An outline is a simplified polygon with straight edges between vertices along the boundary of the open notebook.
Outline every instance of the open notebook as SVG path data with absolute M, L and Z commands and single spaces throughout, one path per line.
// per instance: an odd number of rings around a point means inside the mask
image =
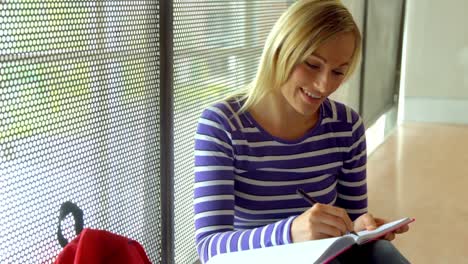
M 413 222 L 414 218 L 404 218 L 383 225 L 376 229 L 371 231 L 364 231 L 358 232 L 358 236 L 350 234 L 340 237 L 324 239 L 271 247 L 228 253 L 217 255 L 210 259 L 206 264 L 237 264 L 260 263 L 278 264 L 291 263 L 327 263 L 337 256 L 344 252 L 355 244 L 361 245 L 381 237 L 388 233 L 393 231 L 406 224 Z

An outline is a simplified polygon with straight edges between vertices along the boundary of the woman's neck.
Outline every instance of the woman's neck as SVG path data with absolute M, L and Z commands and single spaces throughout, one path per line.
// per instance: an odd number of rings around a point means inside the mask
M 255 120 L 268 132 L 273 136 L 288 140 L 292 140 L 300 138 L 312 128 L 314 127 L 319 119 L 319 114 L 318 110 L 313 116 L 306 116 L 298 112 L 286 101 L 282 95 L 269 94 L 256 105 L 252 107 L 248 110 Z

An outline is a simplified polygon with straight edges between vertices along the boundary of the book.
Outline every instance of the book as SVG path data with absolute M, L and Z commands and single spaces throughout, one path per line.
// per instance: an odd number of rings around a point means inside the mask
M 355 244 L 361 245 L 380 238 L 404 225 L 414 222 L 414 218 L 403 218 L 398 220 L 387 223 L 374 230 L 357 232 L 358 235 L 348 234 L 343 236 L 290 244 L 235 252 L 219 254 L 210 259 L 206 264 L 233 264 L 266 263 L 273 264 L 296 263 L 327 263 L 350 248 Z

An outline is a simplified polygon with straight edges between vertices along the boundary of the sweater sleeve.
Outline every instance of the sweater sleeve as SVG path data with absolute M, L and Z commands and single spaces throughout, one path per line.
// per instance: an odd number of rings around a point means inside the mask
M 365 129 L 362 119 L 355 111 L 352 111 L 352 120 L 351 135 L 348 150 L 344 157 L 343 167 L 339 176 L 337 187 L 338 195 L 336 205 L 345 209 L 346 209 L 351 219 L 354 220 L 361 215 L 367 212 L 367 208 L 368 204 L 367 197 L 366 168 L 367 159 Z
M 290 231 L 291 223 L 294 217 L 290 217 L 270 224 L 252 229 L 234 230 L 234 207 L 235 203 L 234 186 L 234 155 L 231 134 L 235 127 L 219 108 L 211 107 L 203 112 L 198 124 L 195 140 L 195 174 L 194 197 L 195 224 L 197 249 L 201 262 L 205 263 L 212 257 L 218 254 L 291 243 Z

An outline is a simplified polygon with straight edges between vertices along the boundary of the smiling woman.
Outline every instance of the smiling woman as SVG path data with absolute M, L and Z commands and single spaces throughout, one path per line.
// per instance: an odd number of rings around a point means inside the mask
M 316 125 L 319 119 L 319 110 L 320 106 L 332 93 L 336 91 L 344 80 L 356 48 L 356 38 L 354 33 L 350 32 L 341 32 L 331 37 L 318 47 L 304 62 L 300 62 L 293 68 L 287 81 L 277 89 L 273 90 L 255 105 L 251 106 L 249 111 L 253 117 L 259 124 L 273 135 L 285 139 L 293 139 L 301 137 L 307 131 Z M 264 115 L 266 111 L 272 112 L 272 115 Z
M 267 96 L 270 100 L 263 100 L 251 109 L 254 118 L 264 126 L 271 126 L 273 131 L 276 126 L 276 130 L 290 132 L 294 132 L 294 130 L 283 128 L 297 127 L 297 124 L 306 124 L 305 128 L 299 126 L 300 130 L 290 135 L 278 135 L 287 138 L 293 138 L 300 135 L 314 126 L 318 120 L 319 107 L 340 85 L 343 82 L 355 49 L 355 38 L 353 33 L 344 32 L 337 34 L 319 46 L 313 54 L 302 63 L 298 64 L 293 69 L 288 80 L 276 91 Z M 257 112 L 262 113 L 262 109 L 277 109 L 279 112 L 272 116 L 257 114 Z M 290 115 L 291 112 L 296 112 L 300 115 Z M 286 114 L 290 117 L 286 119 Z
M 350 75 L 357 65 L 361 47 L 361 35 L 349 11 L 337 0 L 299 0 L 282 15 L 273 28 L 266 42 L 256 77 L 246 89 L 205 109 L 199 121 L 195 141 L 195 179 L 194 202 L 197 249 L 203 263 L 217 254 L 339 236 L 351 231 L 369 230 L 385 223 L 383 219 L 374 217 L 367 212 L 366 153 L 365 129 L 361 117 L 351 108 L 328 98 Z M 385 239 L 367 248 L 355 248 L 342 259 L 334 259 L 338 263 L 356 263 L 356 259 L 379 263 L 407 263 L 406 259 Z M 299 188 L 319 202 L 311 207 L 295 192 Z M 408 230 L 406 226 L 396 231 L 400 233 Z M 390 240 L 395 236 L 391 234 L 386 238 Z

